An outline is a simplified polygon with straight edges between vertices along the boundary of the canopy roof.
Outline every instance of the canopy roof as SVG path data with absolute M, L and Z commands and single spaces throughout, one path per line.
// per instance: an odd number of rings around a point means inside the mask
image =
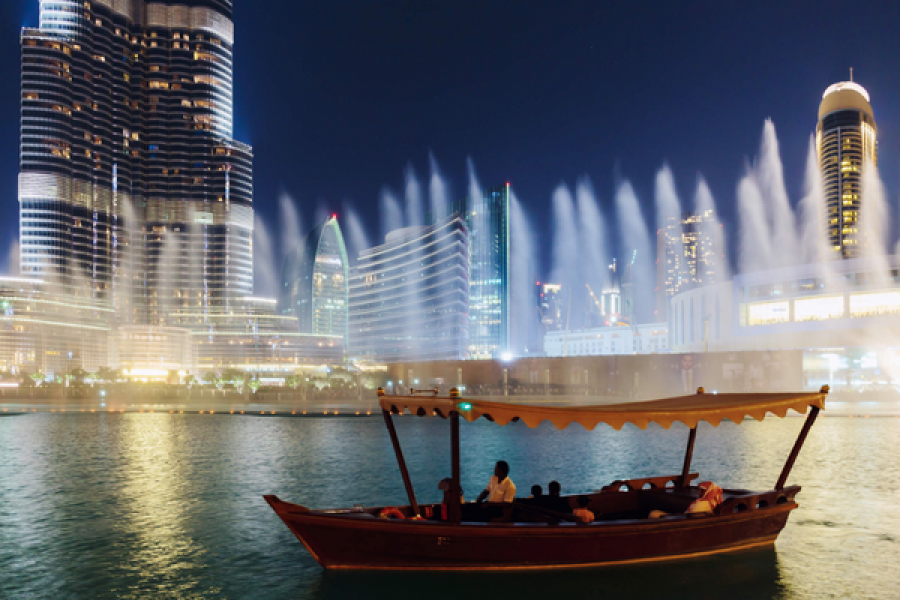
M 600 422 L 619 430 L 627 422 L 644 430 L 651 421 L 667 429 L 677 420 L 692 428 L 702 420 L 716 427 L 725 419 L 739 424 L 746 415 L 760 421 L 770 413 L 783 418 L 790 408 L 804 414 L 810 405 L 823 409 L 828 390 L 815 393 L 783 393 L 697 394 L 658 400 L 602 405 L 560 407 L 423 396 L 381 396 L 380 401 L 381 408 L 397 414 L 407 409 L 420 416 L 436 415 L 446 418 L 452 411 L 457 411 L 470 423 L 482 416 L 502 426 L 519 419 L 533 429 L 544 421 L 550 421 L 557 429 L 563 429 L 573 423 L 578 423 L 592 431 Z

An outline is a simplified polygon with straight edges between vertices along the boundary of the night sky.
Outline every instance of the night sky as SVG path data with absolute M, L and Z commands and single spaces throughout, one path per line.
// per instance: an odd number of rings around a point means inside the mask
M 403 170 L 411 162 L 427 190 L 429 152 L 433 153 L 449 183 L 452 199 L 466 196 L 466 157 L 474 161 L 482 186 L 511 182 L 538 232 L 541 266 L 549 269 L 550 199 L 555 186 L 588 174 L 610 220 L 617 177 L 630 178 L 652 223 L 654 174 L 665 160 L 673 169 L 683 204 L 690 205 L 698 172 L 707 178 L 729 234 L 735 230 L 735 187 L 747 161 L 757 154 L 764 118 L 772 118 L 779 134 L 788 190 L 794 203 L 800 199 L 809 134 L 814 130 L 821 93 L 830 83 L 846 79 L 852 65 L 856 80 L 870 91 L 879 133 L 879 165 L 894 208 L 900 191 L 900 76 L 900 2 L 737 2 L 460 1 L 319 1 L 235 0 L 235 138 L 254 145 L 254 200 L 257 213 L 278 238 L 278 196 L 283 189 L 295 199 L 307 230 L 318 212 L 343 212 L 348 202 L 360 212 L 373 240 L 378 232 L 378 197 L 384 185 L 402 192 Z M 0 267 L 19 227 L 17 201 L 19 86 L 19 27 L 38 25 L 38 0 L 1 0 L 0 11 L 0 179 Z

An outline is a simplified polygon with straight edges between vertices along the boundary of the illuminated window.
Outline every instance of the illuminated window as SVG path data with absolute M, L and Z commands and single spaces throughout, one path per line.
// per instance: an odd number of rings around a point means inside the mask
M 748 307 L 748 323 L 750 326 L 783 323 L 789 321 L 789 301 L 781 301 L 779 302 L 767 302 L 751 304 Z
M 843 296 L 832 296 L 828 297 L 819 297 L 799 299 L 795 300 L 794 305 L 794 320 L 798 322 L 830 319 L 843 317 L 844 309 L 844 300 Z
M 850 313 L 851 317 L 863 317 L 900 314 L 900 292 L 880 292 L 876 293 L 856 294 L 850 297 Z

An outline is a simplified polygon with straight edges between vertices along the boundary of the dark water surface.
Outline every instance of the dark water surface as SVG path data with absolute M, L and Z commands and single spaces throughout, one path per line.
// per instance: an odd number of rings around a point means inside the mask
M 518 573 L 325 573 L 261 499 L 266 492 L 312 507 L 402 503 L 405 496 L 388 437 L 381 418 L 308 418 L 159 414 L 36 414 L 0 417 L 0 598 L 547 598 L 654 597 L 681 598 L 900 598 L 900 418 L 819 418 L 789 481 L 803 485 L 799 503 L 774 549 L 669 563 L 570 571 Z M 591 491 L 619 478 L 679 473 L 687 431 L 684 427 L 612 430 L 602 425 L 593 433 L 576 426 L 562 432 L 545 425 L 533 431 L 521 424 L 499 427 L 482 421 L 462 426 L 463 487 L 472 498 L 484 487 L 495 459 L 507 459 L 521 496 L 534 484 L 559 479 L 565 492 Z M 699 428 L 693 469 L 721 484 L 770 490 L 803 421 L 797 418 Z M 445 420 L 399 417 L 398 428 L 420 501 L 438 501 L 437 481 L 449 473 L 449 426 Z

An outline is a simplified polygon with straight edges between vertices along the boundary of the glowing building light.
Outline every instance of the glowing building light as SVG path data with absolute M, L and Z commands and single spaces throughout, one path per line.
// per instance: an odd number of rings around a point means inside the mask
M 843 296 L 831 296 L 829 297 L 819 297 L 798 299 L 794 301 L 795 321 L 810 321 L 830 319 L 843 317 L 844 311 L 844 300 Z
M 854 318 L 887 315 L 900 314 L 900 292 L 883 292 L 856 294 L 850 296 L 850 316 Z

